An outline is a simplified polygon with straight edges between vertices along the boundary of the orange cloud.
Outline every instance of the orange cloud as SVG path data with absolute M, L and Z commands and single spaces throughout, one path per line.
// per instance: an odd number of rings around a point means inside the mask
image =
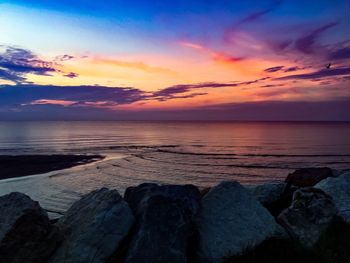
M 105 64 L 114 66 L 123 67 L 139 70 L 149 73 L 164 74 L 168 74 L 172 75 L 177 73 L 167 68 L 151 66 L 143 62 L 133 62 L 120 60 L 116 59 L 102 58 L 95 58 L 94 57 L 93 62 L 99 64 Z
M 187 42 L 180 42 L 179 44 L 185 47 L 191 48 L 194 49 L 199 50 L 212 57 L 213 60 L 219 62 L 231 63 L 235 63 L 241 61 L 245 59 L 244 57 L 235 57 L 227 55 L 221 52 L 217 52 L 203 45 L 195 43 Z

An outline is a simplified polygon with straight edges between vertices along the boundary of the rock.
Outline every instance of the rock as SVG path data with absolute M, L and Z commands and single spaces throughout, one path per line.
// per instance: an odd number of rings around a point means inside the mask
M 210 191 L 211 187 L 202 187 L 204 188 L 199 188 L 200 193 L 202 198 Z
M 278 218 L 280 223 L 287 231 L 290 235 L 301 242 L 305 247 L 311 247 L 318 241 L 320 236 L 324 233 L 332 222 L 337 213 L 337 209 L 331 197 L 326 194 L 321 190 L 313 188 L 304 188 L 296 191 L 293 196 L 292 205 L 281 213 Z
M 329 177 L 334 177 L 333 170 L 327 167 L 323 167 L 325 168 L 305 168 L 299 169 L 288 175 L 286 179 L 286 183 L 289 185 L 292 185 L 300 187 L 308 187 L 316 185 L 319 182 Z
M 14 192 L 4 196 L 0 197 L 0 262 L 3 263 L 38 263 L 45 262 L 56 248 L 61 239 L 60 235 L 57 228 L 51 225 L 47 214 L 40 206 L 39 204 L 26 195 Z
M 271 237 L 278 236 L 283 233 L 282 229 L 275 221 L 272 215 L 250 194 L 248 190 L 237 182 L 223 182 L 209 191 L 202 200 L 202 211 L 198 220 L 197 224 L 199 235 L 198 256 L 201 262 L 222 262 L 227 258 L 239 255 L 248 248 L 252 248 Z
M 134 221 L 132 212 L 128 205 L 122 198 L 116 190 L 108 190 L 106 187 L 101 189 L 94 191 L 82 197 L 79 201 L 75 202 L 62 218 L 58 222 L 57 224 L 64 234 L 65 238 L 62 244 L 57 250 L 49 262 L 62 263 L 66 263 L 70 262 L 75 263 L 97 262 L 101 263 L 106 261 L 113 253 L 117 249 L 121 242 L 127 235 Z
M 344 172 L 341 170 L 336 169 L 332 169 L 333 177 L 337 177 L 343 174 Z
M 263 184 L 252 186 L 251 185 L 248 189 L 264 206 L 275 202 L 279 200 L 283 194 L 286 184 L 284 183 L 265 183 L 267 184 Z
M 327 178 L 319 183 L 314 187 L 322 190 L 330 196 L 331 196 L 339 212 L 339 216 L 346 222 L 350 224 L 350 172 L 346 172 L 335 178 Z
M 266 183 L 266 184 L 246 186 L 250 193 L 254 195 L 260 202 L 272 215 L 277 216 L 285 209 L 290 206 L 292 201 L 292 197 L 294 192 L 297 188 L 293 187 L 286 187 L 286 183 Z
M 195 186 L 189 185 L 180 186 L 178 185 L 167 185 L 161 186 L 154 184 L 143 184 L 137 187 L 132 187 L 128 188 L 125 194 L 125 199 L 133 210 L 137 220 L 135 229 L 130 243 L 125 262 L 130 263 L 140 263 L 144 262 L 161 263 L 165 262 L 170 263 L 180 263 L 187 262 L 187 251 L 190 239 L 194 233 L 195 229 L 195 216 L 199 213 L 200 205 L 200 192 Z

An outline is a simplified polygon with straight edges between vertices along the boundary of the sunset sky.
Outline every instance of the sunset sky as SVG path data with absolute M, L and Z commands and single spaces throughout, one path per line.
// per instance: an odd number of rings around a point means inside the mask
M 161 1 L 121 1 L 63 0 L 59 1 L 43 0 L 5 0 L 0 2 L 0 119 L 196 119 L 303 120 L 350 120 L 350 0 L 323 0 L 294 1 L 290 0 L 202 1 L 197 0 Z

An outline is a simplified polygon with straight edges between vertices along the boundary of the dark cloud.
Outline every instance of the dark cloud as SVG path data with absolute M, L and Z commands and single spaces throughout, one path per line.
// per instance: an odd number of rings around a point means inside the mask
M 151 100 L 166 101 L 174 99 L 181 99 L 192 98 L 208 94 L 201 89 L 213 89 L 218 88 L 244 86 L 259 82 L 268 79 L 264 78 L 255 80 L 242 82 L 233 82 L 223 83 L 211 82 L 192 84 L 182 84 L 169 87 L 153 92 L 146 92 L 136 88 L 130 87 L 85 86 L 61 86 L 47 85 L 25 84 L 20 84 L 23 79 L 16 79 L 17 76 L 6 76 L 7 72 L 0 71 L 0 75 L 19 83 L 16 85 L 0 85 L 0 105 L 26 105 L 37 101 L 40 104 L 45 104 L 45 102 L 62 102 L 62 106 L 66 101 L 68 106 L 101 106 L 99 107 L 120 105 Z
M 79 76 L 79 74 L 72 72 L 68 73 L 63 75 L 66 77 L 71 78 L 75 78 Z
M 157 96 L 154 98 L 151 95 L 150 99 L 157 99 L 155 100 L 162 101 L 167 101 L 171 99 L 182 99 L 193 98 L 199 96 L 207 95 L 209 93 L 199 92 L 197 93 L 193 93 L 185 95 L 173 95 L 161 96 L 159 97 Z
M 317 39 L 322 33 L 331 28 L 337 25 L 338 24 L 334 22 L 325 25 L 316 29 L 309 33 L 301 37 L 295 41 L 295 47 L 300 51 L 306 54 L 311 54 L 315 52 L 315 44 L 317 40 Z
M 4 52 L 0 54 L 0 69 L 3 73 L 0 73 L 0 79 L 11 81 L 17 83 L 28 83 L 26 80 L 26 74 L 31 74 L 47 76 L 51 76 L 52 73 L 57 72 L 63 73 L 55 68 L 59 65 L 54 61 L 46 61 L 39 58 L 32 52 L 28 50 L 14 47 L 6 46 Z M 66 60 L 72 57 L 68 55 L 63 55 L 61 61 Z M 67 77 L 73 76 L 74 73 L 67 73 Z
M 350 73 L 350 67 L 346 67 L 344 68 L 324 69 L 322 70 L 310 73 L 300 74 L 290 75 L 282 77 L 276 78 L 273 80 L 296 80 L 300 79 L 309 80 L 320 79 L 328 77 L 337 76 L 349 75 Z
M 281 87 L 285 85 L 283 84 L 266 84 L 268 85 L 259 86 L 262 88 L 268 88 L 277 87 Z
M 48 75 L 52 72 L 56 71 L 54 67 L 53 68 L 53 63 L 45 61 L 39 59 L 31 52 L 27 50 L 18 48 L 7 47 L 4 53 L 0 54 L 0 68 L 9 72 L 9 73 L 16 74 L 19 76 L 30 73 L 40 75 Z
M 276 72 L 281 70 L 285 67 L 283 66 L 275 66 L 277 67 L 273 67 L 265 69 L 264 71 L 270 73 Z
M 179 94 L 185 93 L 194 90 L 199 89 L 212 88 L 233 87 L 237 86 L 240 84 L 234 82 L 230 83 L 205 82 L 207 83 L 189 84 L 183 84 L 171 86 L 158 91 L 153 93 L 153 97 L 157 99 L 158 98 L 161 100 L 172 98 L 176 95 Z M 178 96 L 174 98 L 180 98 Z
M 57 56 L 55 59 L 55 61 L 66 61 L 71 60 L 75 58 L 75 56 L 70 55 L 66 54 L 65 55 Z
M 329 55 L 329 59 L 332 60 L 337 60 L 350 59 L 350 47 L 344 47 L 346 48 L 339 49 L 335 51 L 334 51 Z
M 6 80 L 11 81 L 17 84 L 17 83 L 21 83 L 25 81 L 25 78 L 24 78 L 17 74 L 7 70 L 4 70 L 0 68 L 0 79 L 2 79 Z
M 188 95 L 183 95 L 179 96 L 178 94 L 181 94 L 195 90 L 202 89 L 214 89 L 219 88 L 232 87 L 245 86 L 253 84 L 269 79 L 269 77 L 264 77 L 256 80 L 240 82 L 229 82 L 223 83 L 213 82 L 209 82 L 193 84 L 181 84 L 168 87 L 160 90 L 153 93 L 150 98 L 159 100 L 163 101 L 175 98 L 188 98 L 208 94 L 206 93 L 195 93 Z
M 332 81 L 322 81 L 318 84 L 321 85 L 327 85 L 328 86 L 334 84 Z
M 111 102 L 115 104 L 127 104 L 141 100 L 147 96 L 144 92 L 134 88 L 129 88 L 115 87 L 115 88 L 100 86 L 62 86 L 40 85 L 27 85 L 0 85 L 0 104 L 5 105 L 14 105 L 29 104 L 34 101 L 41 100 L 52 100 L 71 101 L 76 102 L 76 105 L 81 105 L 88 102 Z
M 283 70 L 283 72 L 292 72 L 303 69 L 304 68 L 300 68 L 296 66 L 294 67 L 290 67 Z
M 228 55 L 218 53 L 217 55 L 213 56 L 215 60 L 220 61 L 222 61 L 230 63 L 234 63 L 245 60 L 247 58 L 245 57 L 236 57 Z
M 253 81 L 222 83 L 203 83 L 188 85 L 179 85 L 166 88 L 152 93 L 142 91 L 136 88 L 126 87 L 84 86 L 69 86 L 33 85 L 0 85 L 0 119 L 4 120 L 11 119 L 26 119 L 75 120 L 163 120 L 252 120 L 349 120 L 350 101 L 335 99 L 337 101 L 321 102 L 266 102 L 223 104 L 179 110 L 148 110 L 136 111 L 116 110 L 115 105 L 126 105 L 132 103 L 142 103 L 151 99 L 156 99 L 162 101 L 178 98 L 190 98 L 205 95 L 200 89 L 247 85 L 260 82 L 268 78 L 262 78 Z M 287 92 L 297 94 L 309 91 L 302 88 L 297 89 L 278 89 L 269 91 L 263 95 L 272 97 Z M 349 78 L 349 68 L 347 68 L 348 75 L 342 76 L 342 78 Z M 69 103 L 64 106 L 63 102 Z M 115 110 L 110 111 L 111 107 Z M 190 92 L 195 90 L 199 92 Z
M 237 86 L 241 86 L 254 84 L 259 82 L 264 81 L 268 79 L 270 79 L 270 77 L 263 77 L 265 78 L 255 79 L 257 80 L 248 81 L 237 83 L 236 87 Z
M 206 86 L 210 84 L 204 84 L 190 85 L 180 85 L 177 87 L 172 87 L 152 93 L 143 91 L 139 89 L 130 87 L 117 87 L 95 86 L 65 86 L 43 85 L 28 84 L 8 85 L 0 85 L 0 105 L 14 106 L 27 105 L 35 103 L 39 104 L 52 103 L 57 102 L 57 104 L 61 104 L 68 103 L 68 106 L 76 107 L 81 106 L 92 106 L 105 107 L 128 104 L 150 100 L 154 100 L 165 101 L 173 99 L 179 99 L 192 98 L 198 96 L 206 95 L 208 93 L 200 92 L 195 92 L 188 94 L 182 94 L 196 87 L 198 89 Z M 211 86 L 217 86 L 215 87 L 225 86 L 224 84 L 212 83 Z M 2 72 L 0 70 L 0 77 Z

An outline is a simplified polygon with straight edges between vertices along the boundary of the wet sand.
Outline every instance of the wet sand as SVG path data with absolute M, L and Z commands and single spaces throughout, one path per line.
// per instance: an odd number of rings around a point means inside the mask
M 97 161 L 103 159 L 104 157 L 100 155 L 19 155 L 15 156 L 9 155 L 0 155 L 0 180 L 4 179 L 11 178 L 26 176 L 37 174 L 47 173 L 53 171 L 64 169 Z

